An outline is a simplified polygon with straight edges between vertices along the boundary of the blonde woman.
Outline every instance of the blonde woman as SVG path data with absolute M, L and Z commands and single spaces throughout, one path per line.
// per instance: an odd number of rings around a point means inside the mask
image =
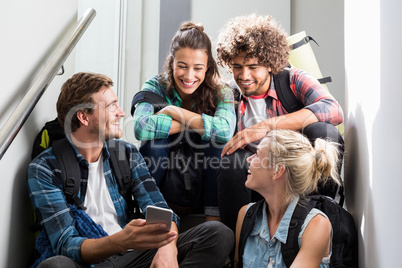
M 235 261 L 242 263 L 244 267 L 285 267 L 281 251 L 281 245 L 286 242 L 286 238 L 291 217 L 296 206 L 307 195 L 316 190 L 318 180 L 330 178 L 339 183 L 337 168 L 338 153 L 337 144 L 321 139 L 316 139 L 314 149 L 306 137 L 297 132 L 289 130 L 274 130 L 269 132 L 259 145 L 256 153 L 247 159 L 250 165 L 245 186 L 257 192 L 266 200 L 258 213 L 252 230 L 246 241 L 243 254 L 239 257 L 239 239 L 244 218 L 251 204 L 243 206 L 239 211 L 236 229 L 236 242 Z M 291 267 L 329 267 L 331 252 L 332 226 L 326 215 L 318 209 L 313 208 L 307 216 L 301 229 L 298 242 L 300 249 Z

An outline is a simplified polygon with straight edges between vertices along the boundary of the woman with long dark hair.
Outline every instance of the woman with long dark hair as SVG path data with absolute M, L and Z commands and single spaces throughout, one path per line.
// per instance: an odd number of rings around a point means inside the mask
M 168 165 L 168 160 L 171 149 L 178 142 L 190 143 L 196 152 L 202 152 L 202 164 L 199 168 L 203 171 L 204 185 L 204 210 L 207 220 L 219 220 L 219 214 L 217 196 L 216 174 L 219 164 L 222 147 L 233 136 L 236 120 L 234 109 L 232 90 L 225 84 L 221 82 L 217 65 L 212 55 L 211 42 L 202 25 L 184 21 L 180 26 L 172 40 L 169 53 L 165 61 L 164 72 L 146 81 L 141 91 L 151 91 L 160 95 L 166 100 L 168 106 L 155 113 L 152 105 L 147 102 L 139 103 L 134 114 L 134 132 L 137 139 L 143 141 L 140 150 L 147 162 L 150 172 L 159 187 L 163 183 Z M 189 131 L 191 135 L 183 135 Z M 173 209 L 176 204 L 170 204 Z

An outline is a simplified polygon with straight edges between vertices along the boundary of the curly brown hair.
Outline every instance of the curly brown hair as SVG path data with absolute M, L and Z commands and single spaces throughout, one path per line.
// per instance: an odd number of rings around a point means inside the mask
M 220 77 L 217 64 L 212 55 L 212 47 L 210 39 L 204 31 L 204 27 L 200 24 L 196 24 L 192 22 L 183 22 L 176 33 L 171 42 L 169 53 L 164 64 L 164 72 L 159 77 L 159 81 L 166 86 L 168 95 L 173 96 L 173 89 L 175 85 L 173 74 L 172 63 L 173 63 L 176 51 L 183 48 L 187 48 L 204 51 L 208 57 L 207 69 L 204 80 L 197 90 L 193 93 L 194 100 L 197 100 L 191 110 L 199 114 L 204 113 L 209 115 L 213 115 L 216 109 L 218 102 L 223 99 L 220 91 L 221 87 L 218 81 Z
M 57 105 L 58 120 L 63 127 L 71 128 L 71 132 L 77 130 L 81 124 L 76 115 L 79 110 L 83 110 L 90 114 L 94 112 L 94 102 L 92 96 L 103 88 L 113 87 L 113 83 L 111 79 L 105 75 L 92 73 L 81 72 L 74 75 L 63 84 L 58 98 Z M 71 116 L 71 124 L 66 126 L 65 127 L 65 122 L 68 115 Z M 69 114 L 72 110 L 74 114 Z M 70 132 L 66 129 L 66 133 Z
M 271 68 L 273 74 L 279 73 L 288 65 L 289 47 L 287 41 L 287 34 L 271 16 L 262 16 L 254 14 L 236 17 L 230 20 L 219 33 L 217 44 L 217 60 L 219 65 L 223 67 L 226 65 L 230 67 L 232 59 L 236 57 L 241 52 L 247 52 L 246 60 L 254 57 L 258 58 L 259 64 Z

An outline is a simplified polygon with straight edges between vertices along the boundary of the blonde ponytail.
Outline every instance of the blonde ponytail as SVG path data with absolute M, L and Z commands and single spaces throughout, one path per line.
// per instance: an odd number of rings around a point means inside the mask
M 323 180 L 327 180 L 329 177 L 335 181 L 340 185 L 339 176 L 337 171 L 338 153 L 338 144 L 333 142 L 321 139 L 316 139 L 315 144 L 315 172 L 318 172 Z
M 315 140 L 315 148 L 313 148 L 309 140 L 304 136 L 297 132 L 289 130 L 272 130 L 266 135 L 270 140 L 270 147 L 269 154 L 270 160 L 273 165 L 285 165 L 288 177 L 286 187 L 289 194 L 289 198 L 296 195 L 305 196 L 317 190 L 318 180 L 328 181 L 330 178 L 340 185 L 339 176 L 337 172 L 338 152 L 338 146 L 336 143 L 320 139 Z

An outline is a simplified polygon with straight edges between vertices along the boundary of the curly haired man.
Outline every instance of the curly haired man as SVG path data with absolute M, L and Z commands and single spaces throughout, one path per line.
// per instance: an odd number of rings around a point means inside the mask
M 240 92 L 237 108 L 237 132 L 222 150 L 222 158 L 218 176 L 219 209 L 222 221 L 234 231 L 238 210 L 244 205 L 259 198 L 257 194 L 247 189 L 244 185 L 247 175 L 248 168 L 245 159 L 256 151 L 256 147 L 261 139 L 270 131 L 274 129 L 288 129 L 300 131 L 304 134 L 313 142 L 317 138 L 327 138 L 340 144 L 342 149 L 343 139 L 335 126 L 343 122 L 343 115 L 342 108 L 330 93 L 311 75 L 301 70 L 288 67 L 289 48 L 286 33 L 271 16 L 251 15 L 233 18 L 226 24 L 219 34 L 217 44 L 217 58 L 219 66 L 228 67 Z M 297 99 L 303 107 L 295 112 L 288 112 L 278 98 L 274 77 L 283 74 L 289 77 L 289 90 Z M 334 197 L 336 193 L 336 188 L 326 186 L 324 194 Z

